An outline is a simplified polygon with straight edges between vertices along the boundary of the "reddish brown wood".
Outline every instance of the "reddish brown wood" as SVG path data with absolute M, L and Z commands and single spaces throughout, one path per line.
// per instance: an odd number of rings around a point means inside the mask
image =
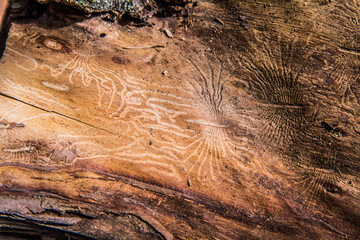
M 26 235 L 51 236 L 51 231 L 61 237 L 107 239 L 355 239 L 360 234 L 359 183 L 359 66 L 357 34 L 359 13 L 358 2 L 292 1 L 201 1 L 178 15 L 152 18 L 149 25 L 139 27 L 129 23 L 125 25 L 105 21 L 98 17 L 80 17 L 50 10 L 38 19 L 14 21 L 4 57 L 6 63 L 0 65 L 0 234 L 18 232 Z

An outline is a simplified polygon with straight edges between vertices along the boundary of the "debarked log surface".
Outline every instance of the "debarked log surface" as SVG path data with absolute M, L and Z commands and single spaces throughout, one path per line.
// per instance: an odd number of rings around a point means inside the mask
M 325 0 L 217 0 L 209 1 L 201 0 L 160 9 L 160 5 L 146 17 L 139 19 L 128 13 L 81 13 L 65 4 L 52 3 L 31 18 L 13 20 L 0 71 L 0 237 L 16 236 L 20 239 L 138 239 L 355 239 L 360 236 L 360 4 L 358 0 L 329 1 Z

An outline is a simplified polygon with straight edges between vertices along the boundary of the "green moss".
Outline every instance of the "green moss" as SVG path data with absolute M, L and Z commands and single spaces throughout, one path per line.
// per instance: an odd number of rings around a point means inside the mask
M 99 12 L 108 12 L 112 11 L 117 12 L 121 15 L 121 14 L 126 13 L 133 17 L 142 19 L 154 10 L 156 5 L 153 0 L 61 0 L 62 3 L 73 7 L 88 13 Z

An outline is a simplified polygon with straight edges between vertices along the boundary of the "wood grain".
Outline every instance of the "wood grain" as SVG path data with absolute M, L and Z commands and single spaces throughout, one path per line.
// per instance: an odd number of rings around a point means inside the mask
M 49 228 L 56 229 L 58 235 L 79 239 L 355 239 L 360 233 L 359 177 L 360 167 L 359 146 L 360 123 L 359 114 L 358 45 L 357 38 L 359 7 L 358 1 L 230 1 L 200 1 L 181 14 L 170 17 L 152 17 L 148 26 L 139 27 L 104 21 L 99 17 L 77 17 L 64 13 L 53 14 L 52 5 L 38 20 L 14 21 L 0 70 L 0 203 L 0 233 L 49 236 Z

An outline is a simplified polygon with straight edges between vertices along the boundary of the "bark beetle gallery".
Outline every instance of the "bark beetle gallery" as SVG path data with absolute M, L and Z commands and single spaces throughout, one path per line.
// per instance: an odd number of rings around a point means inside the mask
M 274 1 L 270 0 L 154 1 L 57 1 L 13 0 L 11 10 L 12 22 L 0 68 L 0 238 L 19 239 L 357 239 L 360 234 L 359 136 L 360 132 L 359 27 L 360 1 Z M 5 40 L 9 24 L 3 20 L 1 40 Z M 6 10 L 2 7 L 2 19 L 6 19 Z

